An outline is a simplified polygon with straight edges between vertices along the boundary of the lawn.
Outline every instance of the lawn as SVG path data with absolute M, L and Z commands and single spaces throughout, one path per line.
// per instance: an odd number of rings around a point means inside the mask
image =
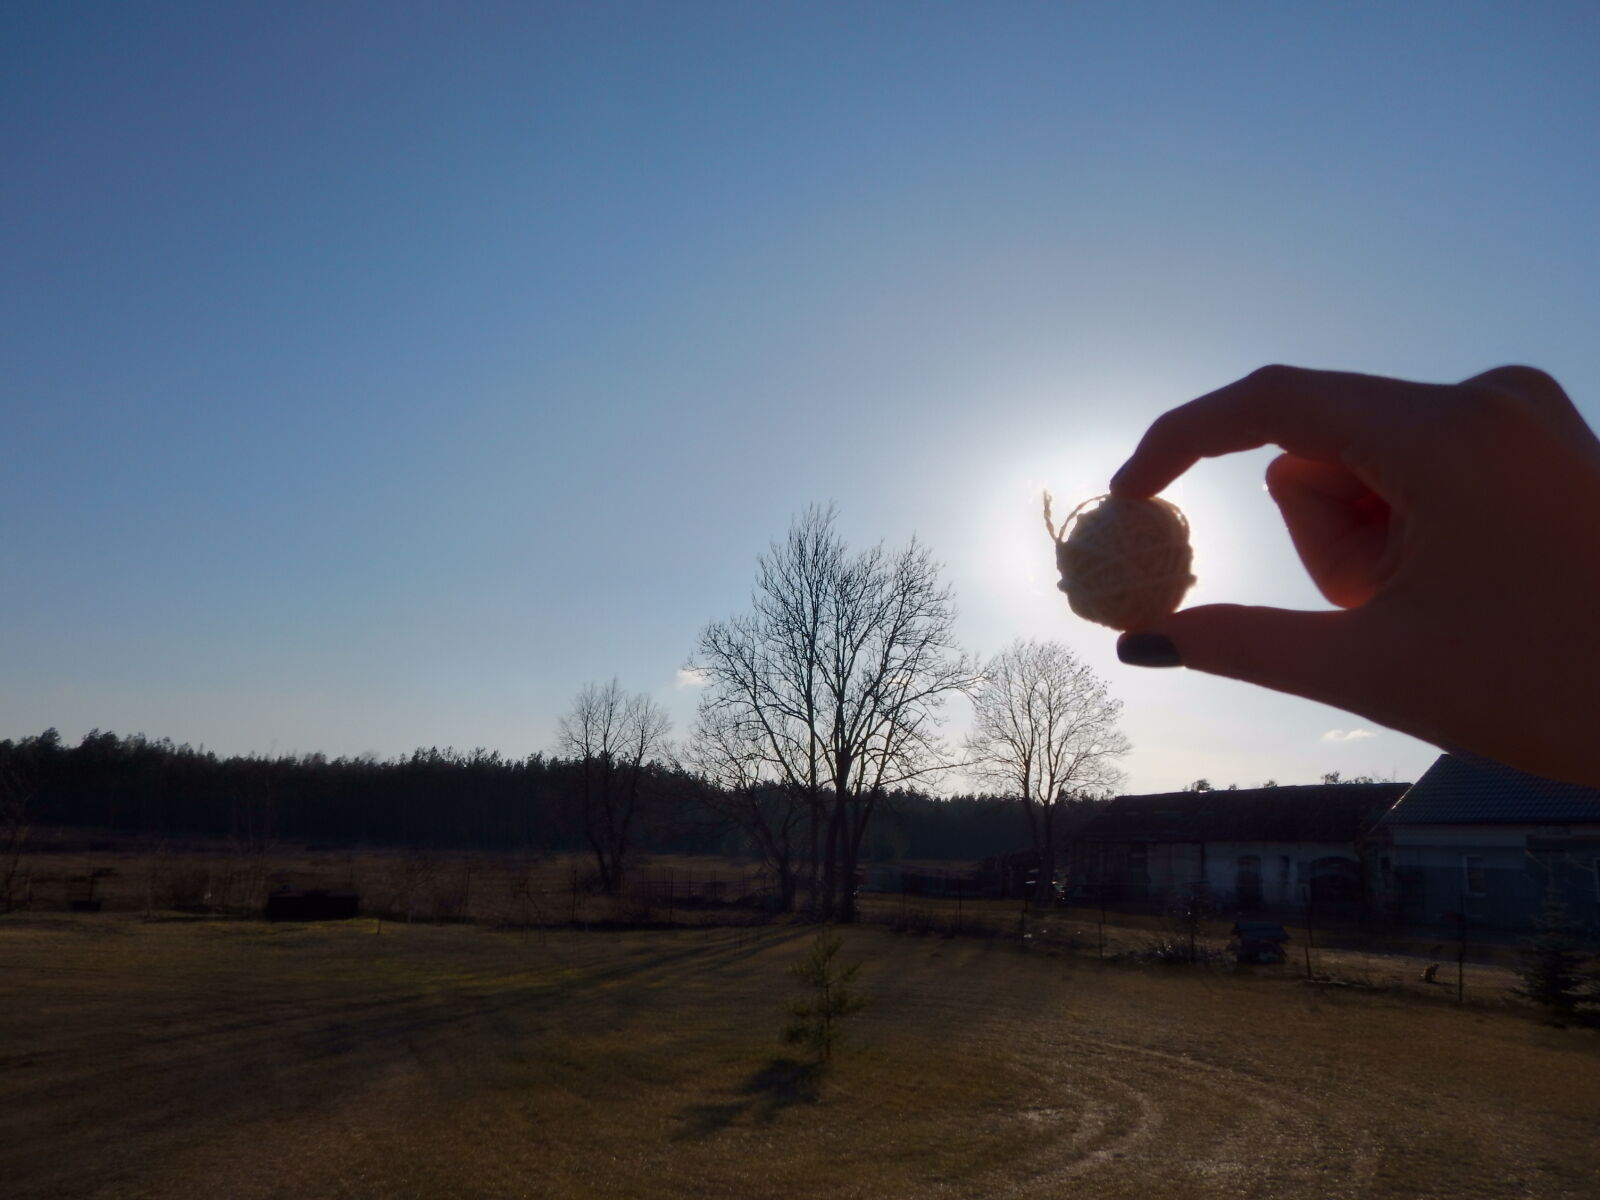
M 1551 1028 L 1510 1010 L 1310 986 L 1283 972 L 1245 977 L 1208 969 L 1144 968 L 1024 951 L 1013 942 L 849 930 L 843 957 L 864 962 L 858 985 L 871 999 L 835 1069 L 815 1088 L 782 1060 L 777 1035 L 796 985 L 787 972 L 809 937 L 801 927 L 625 932 L 503 932 L 467 925 L 268 925 L 244 920 L 154 919 L 121 913 L 84 916 L 14 914 L 0 919 L 0 1185 L 7 1197 L 666 1197 L 1229 1197 L 1600 1196 L 1600 1040 L 1589 1032 Z

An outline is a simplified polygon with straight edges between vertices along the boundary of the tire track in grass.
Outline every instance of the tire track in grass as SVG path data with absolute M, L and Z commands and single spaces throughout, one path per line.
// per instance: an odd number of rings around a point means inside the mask
M 1063 1029 L 1060 1021 L 1076 1019 L 1055 1005 L 1030 1011 L 1031 999 L 990 987 L 979 969 L 974 987 L 957 992 L 919 991 L 912 980 L 896 980 L 889 991 L 922 1018 L 965 1033 L 945 1066 L 962 1071 L 999 1070 L 1023 1079 L 1054 1078 L 1051 1086 L 983 1116 L 980 1125 L 991 1138 L 1017 1147 L 1007 1160 L 970 1176 L 962 1187 L 941 1179 L 937 1190 L 1011 1197 L 1056 1196 L 1066 1187 L 1094 1186 L 1095 1194 L 1141 1196 L 1163 1190 L 1181 1196 L 1338 1198 L 1365 1195 L 1375 1179 L 1380 1151 L 1368 1123 L 1335 1096 L 1317 1097 L 1302 1084 L 1271 1081 L 1247 1068 L 1141 1044 L 1097 1030 Z M 1030 1135 L 1016 1138 L 1019 1125 Z
M 1143 1195 L 1163 1190 L 1182 1196 L 1328 1198 L 1364 1195 L 1375 1174 L 1376 1146 L 1364 1132 L 1351 1142 L 1348 1113 L 1311 1100 L 1291 1088 L 1265 1085 L 1251 1075 L 1168 1052 L 1085 1036 L 1051 1040 L 1062 1080 L 1054 1089 L 1060 1108 L 1019 1108 L 1010 1118 L 1036 1127 L 1045 1144 L 994 1173 L 984 1194 L 1019 1198 L 1058 1195 L 1064 1184 L 1095 1186 L 1096 1194 Z

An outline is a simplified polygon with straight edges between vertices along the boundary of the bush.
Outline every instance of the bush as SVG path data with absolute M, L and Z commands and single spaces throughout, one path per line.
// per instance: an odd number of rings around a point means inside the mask
M 1163 933 L 1152 940 L 1138 956 L 1141 960 L 1166 965 L 1196 965 L 1220 961 L 1223 956 L 1217 951 L 1190 939 L 1186 934 Z
M 1215 905 L 1205 885 L 1190 885 L 1174 892 L 1168 899 L 1161 931 L 1140 956 L 1145 960 L 1171 965 L 1193 965 L 1218 960 L 1222 955 L 1202 942 L 1207 922 L 1216 914 Z

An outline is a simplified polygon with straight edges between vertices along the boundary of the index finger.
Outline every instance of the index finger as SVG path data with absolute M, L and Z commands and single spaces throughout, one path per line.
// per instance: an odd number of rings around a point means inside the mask
M 1246 377 L 1162 414 L 1149 428 L 1131 457 L 1110 481 L 1111 494 L 1131 498 L 1148 498 L 1162 491 L 1200 459 L 1276 444 L 1297 457 L 1338 463 L 1383 440 L 1393 426 L 1397 408 L 1415 403 L 1418 392 L 1442 387 L 1361 374 L 1272 365 L 1260 368 Z

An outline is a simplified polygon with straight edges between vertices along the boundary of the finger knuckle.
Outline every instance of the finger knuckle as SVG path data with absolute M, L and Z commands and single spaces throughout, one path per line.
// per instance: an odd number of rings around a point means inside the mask
M 1525 420 L 1530 414 L 1530 403 L 1519 394 L 1487 382 L 1469 381 L 1458 389 L 1455 403 L 1443 416 L 1450 421 L 1468 421 L 1478 426 L 1501 427 L 1513 425 Z
M 1184 422 L 1184 415 L 1181 409 L 1172 409 L 1155 418 L 1149 427 L 1146 437 L 1147 442 L 1160 445 L 1164 445 L 1175 439 L 1175 435 L 1182 429 Z
M 1563 390 L 1553 377 L 1539 368 L 1518 364 L 1512 364 L 1494 368 L 1479 375 L 1469 382 L 1491 387 L 1530 401 L 1566 401 L 1566 396 Z
M 1289 386 L 1300 373 L 1300 369 L 1279 363 L 1260 366 L 1249 375 L 1250 382 L 1264 391 L 1272 391 L 1281 390 Z

